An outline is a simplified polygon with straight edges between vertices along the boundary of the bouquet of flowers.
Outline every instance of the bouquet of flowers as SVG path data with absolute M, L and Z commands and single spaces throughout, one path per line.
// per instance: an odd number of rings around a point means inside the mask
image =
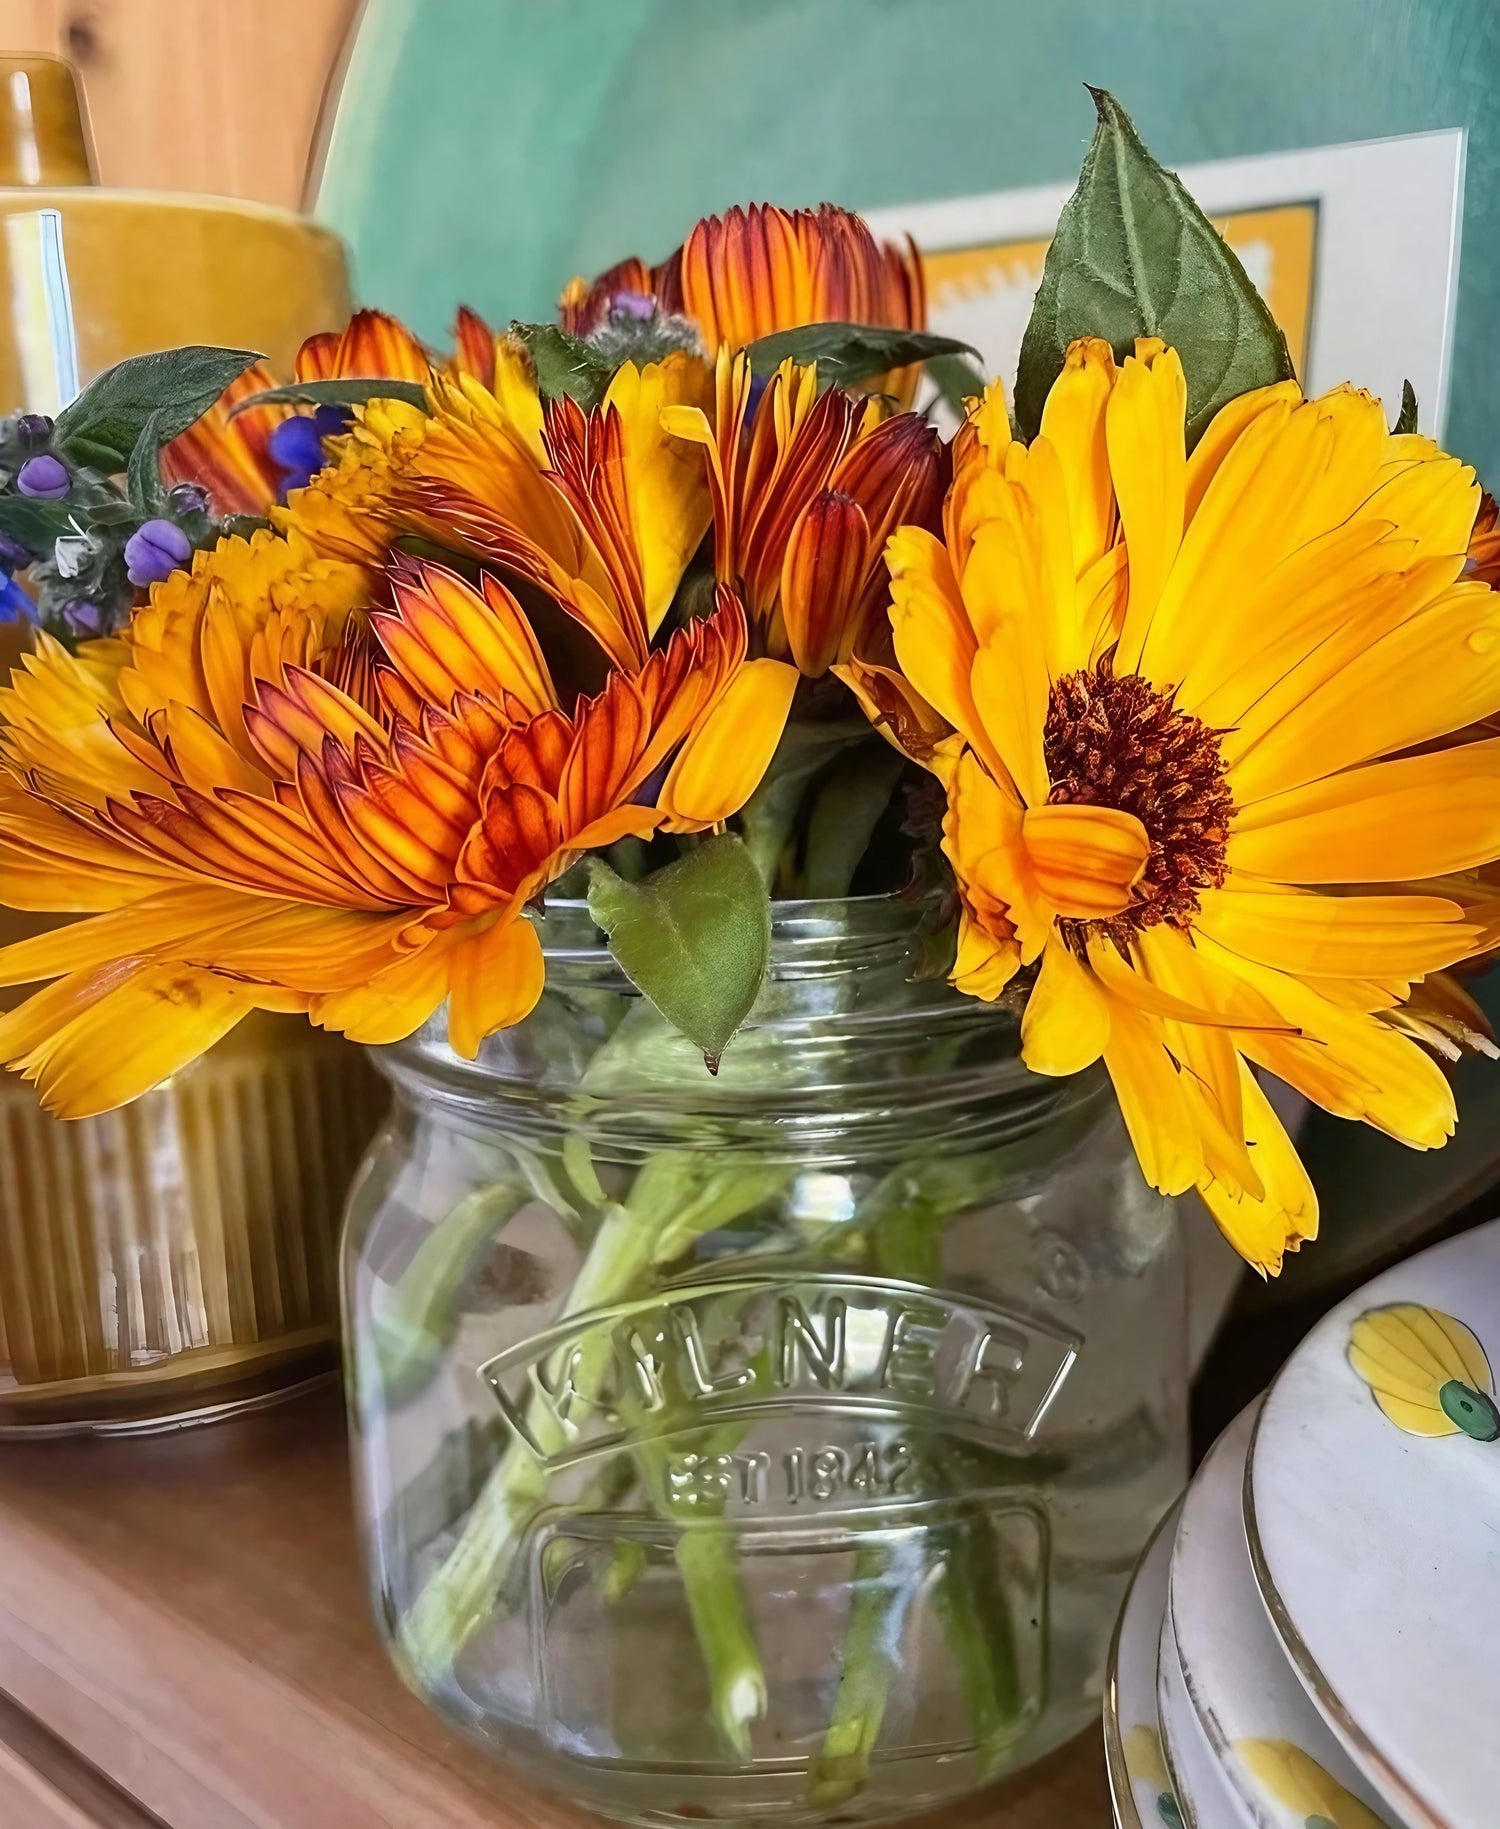
M 0 951 L 0 982 L 45 985 L 0 1022 L 0 1053 L 64 1117 L 109 1110 L 185 1066 L 253 1009 L 297 1011 L 364 1044 L 399 1042 L 445 1011 L 448 1045 L 469 1060 L 542 997 L 549 902 L 581 898 L 629 981 L 714 1073 L 763 994 L 773 899 L 909 894 L 918 972 L 1008 1013 L 1032 1073 L 1067 1077 L 1104 1064 L 1147 1182 L 1167 1195 L 1197 1189 L 1232 1244 L 1264 1275 L 1317 1231 L 1316 1195 L 1265 1090 L 1265 1076 L 1422 1150 L 1443 1144 L 1456 1115 L 1442 1063 L 1490 1040 L 1478 1010 L 1448 972 L 1500 942 L 1488 867 L 1500 856 L 1500 545 L 1471 469 L 1353 385 L 1305 399 L 1278 329 L 1231 252 L 1102 91 L 1096 137 L 1049 254 L 1010 402 L 959 343 L 927 332 L 920 263 L 842 210 L 739 209 L 701 223 L 661 266 L 630 260 L 565 292 L 559 322 L 492 329 L 466 311 L 443 357 L 373 311 L 308 344 L 283 384 L 240 351 L 169 351 L 103 374 L 55 421 L 11 420 L 0 435 L 4 553 L 40 587 L 34 648 L 0 696 L 0 898 L 85 918 Z M 541 1495 L 516 1459 L 504 1460 L 406 1629 L 408 1654 L 427 1676 L 450 1663 L 492 1602 L 506 1548 Z M 614 1196 L 587 1260 L 591 1301 L 628 1292 L 674 1238 L 681 1249 L 749 1196 L 698 1179 L 663 1203 Z M 693 1574 L 720 1723 L 737 1746 L 764 1697 L 722 1566 Z M 867 1751 L 868 1689 L 844 1737 Z

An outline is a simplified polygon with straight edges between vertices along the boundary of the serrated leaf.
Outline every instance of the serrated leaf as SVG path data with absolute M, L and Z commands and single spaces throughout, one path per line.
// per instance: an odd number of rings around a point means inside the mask
M 975 347 L 958 339 L 932 333 L 843 322 L 826 322 L 801 326 L 767 336 L 749 344 L 747 351 L 753 375 L 769 376 L 788 358 L 800 365 L 818 364 L 820 384 L 852 387 L 888 371 L 946 356 L 979 356 Z
M 1403 381 L 1401 405 L 1398 416 L 1392 428 L 1393 435 L 1413 434 L 1418 430 L 1418 402 L 1412 383 L 1408 379 Z
M 740 839 L 725 834 L 705 840 L 684 857 L 634 884 L 621 879 L 598 858 L 590 860 L 589 909 L 623 971 L 664 1017 L 705 1054 L 711 1070 L 754 1003 L 768 968 L 771 927 L 769 897 L 754 864 Z
M 941 398 L 960 419 L 964 417 L 966 399 L 981 397 L 988 383 L 981 369 L 963 355 L 946 355 L 929 358 L 925 370 L 927 377 L 936 387 Z
M 129 503 L 141 519 L 148 519 L 158 514 L 165 503 L 165 491 L 162 486 L 160 470 L 160 449 L 163 442 L 161 413 L 153 412 L 146 420 L 132 450 L 126 472 L 126 484 Z
M 72 512 L 67 503 L 6 494 L 0 496 L 0 530 L 38 556 L 48 556 L 57 538 L 73 531 Z
M 615 371 L 615 364 L 585 340 L 549 324 L 532 324 L 512 321 L 508 332 L 525 346 L 535 368 L 538 389 L 544 398 L 568 397 L 587 411 L 600 405 Z
M 276 405 L 334 405 L 351 407 L 365 404 L 372 399 L 393 399 L 420 408 L 426 405 L 426 390 L 421 383 L 389 377 L 355 377 L 351 376 L 292 383 L 260 391 L 239 400 L 230 409 L 229 417 L 234 418 L 251 409 Z
M 199 345 L 190 345 L 123 360 L 95 378 L 56 418 L 52 443 L 75 461 L 115 474 L 126 467 L 145 423 L 154 414 L 159 416 L 160 442 L 165 443 L 197 421 L 230 383 L 261 357 L 256 352 Z
M 1175 175 L 1163 168 L 1147 150 L 1129 117 L 1107 91 L 1091 89 L 1099 119 L 1077 188 L 1063 209 L 1022 345 L 1015 397 L 1018 431 L 1028 440 L 1037 434 L 1047 393 L 1059 373 L 1068 344 L 1079 336 L 1103 336 L 1123 360 L 1138 336 L 1160 337 L 1179 352 L 1188 384 L 1187 441 L 1190 450 L 1218 408 L 1247 391 L 1294 376 L 1283 334 L 1234 254 Z

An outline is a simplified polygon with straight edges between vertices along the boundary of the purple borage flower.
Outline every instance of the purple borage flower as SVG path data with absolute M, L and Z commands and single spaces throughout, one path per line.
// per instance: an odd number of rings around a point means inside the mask
M 67 496 L 71 487 L 69 472 L 61 460 L 49 453 L 42 453 L 27 459 L 16 477 L 16 488 L 21 495 L 36 499 L 59 500 Z
M 162 519 L 152 519 L 142 524 L 127 542 L 124 551 L 128 578 L 133 585 L 146 586 L 162 581 L 173 571 L 187 564 L 193 549 L 188 537 L 175 523 Z

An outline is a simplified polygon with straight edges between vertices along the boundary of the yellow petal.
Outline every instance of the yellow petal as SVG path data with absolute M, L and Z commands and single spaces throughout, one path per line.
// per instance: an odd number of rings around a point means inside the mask
M 1054 1076 L 1070 1075 L 1091 1065 L 1102 1054 L 1110 1035 L 1110 1014 L 1108 1001 L 1094 978 L 1059 937 L 1052 938 L 1043 953 L 1040 972 L 1028 998 L 1022 1020 L 1022 1058 L 1031 1071 Z
M 1249 1154 L 1264 1191 L 1258 1199 L 1215 1180 L 1200 1182 L 1200 1193 L 1224 1235 L 1244 1259 L 1265 1276 L 1278 1275 L 1285 1251 L 1298 1249 L 1302 1242 L 1316 1237 L 1318 1226 L 1317 1195 L 1289 1137 L 1254 1076 L 1241 1060 L 1239 1064 L 1243 1131 Z
M 1202 1150 L 1178 1070 L 1162 1043 L 1159 1026 L 1130 1007 L 1116 1002 L 1111 1009 L 1110 1035 L 1103 1057 L 1145 1179 L 1164 1194 L 1180 1194 L 1199 1182 L 1203 1169 Z
M 1205 429 L 1187 463 L 1185 502 L 1185 518 L 1190 523 L 1225 458 L 1252 421 L 1269 408 L 1282 404 L 1290 407 L 1301 403 L 1301 389 L 1295 381 L 1284 381 L 1237 396 L 1218 411 Z
M 1371 639 L 1232 762 L 1236 801 L 1243 804 L 1385 754 L 1413 747 L 1485 719 L 1500 709 L 1500 595 L 1479 583 L 1462 583 L 1378 639 Z
M 605 397 L 605 406 L 619 412 L 631 527 L 641 569 L 642 597 L 649 630 L 654 633 L 671 601 L 684 570 L 709 526 L 711 507 L 706 468 L 699 454 L 675 434 L 665 415 L 707 405 L 713 384 L 705 362 L 680 350 L 639 370 L 629 361 L 618 368 Z
M 415 951 L 373 976 L 366 985 L 314 998 L 310 1008 L 311 1019 L 321 1027 L 342 1032 L 352 1040 L 372 1046 L 404 1040 L 429 1020 L 442 1003 L 449 990 L 449 955 L 447 945 L 430 939 Z
M 661 790 L 657 807 L 679 829 L 693 829 L 715 823 L 738 811 L 759 785 L 784 729 L 799 676 L 797 668 L 768 658 L 742 664 L 712 709 L 683 744 Z
M 1208 935 L 1198 935 L 1198 946 L 1209 959 L 1224 964 L 1279 1010 L 1298 1035 L 1243 1029 L 1237 1039 L 1244 1054 L 1334 1114 L 1368 1122 L 1411 1147 L 1424 1149 L 1442 1146 L 1457 1122 L 1453 1091 L 1445 1075 L 1427 1053 L 1376 1014 L 1339 1005 L 1296 977 L 1223 952 Z
M 1236 813 L 1226 855 L 1232 870 L 1280 882 L 1307 884 L 1374 883 L 1420 879 L 1473 868 L 1500 856 L 1500 741 L 1494 739 L 1421 755 L 1373 763 L 1260 801 Z
M 1114 540 L 1116 515 L 1105 430 L 1106 410 L 1117 372 L 1109 342 L 1100 338 L 1079 338 L 1069 345 L 1061 372 L 1049 391 L 1043 411 L 1039 434 L 1057 451 L 1067 483 L 1073 571 L 1078 576 L 1099 559 Z
M 193 1061 L 227 1033 L 258 1004 L 256 989 L 205 970 L 170 964 L 148 964 L 131 971 L 13 1064 L 36 1085 L 44 1107 L 60 1116 L 77 1119 L 112 1110 L 135 1099 Z
M 1106 429 L 1111 471 L 1130 563 L 1129 602 L 1115 669 L 1121 674 L 1137 671 L 1153 615 L 1177 555 L 1184 527 L 1186 386 L 1177 352 L 1168 350 L 1146 362 L 1130 357 L 1123 366 L 1107 407 Z
M 1041 953 L 1052 931 L 1054 911 L 1040 890 L 1022 841 L 1023 808 L 1008 777 L 998 784 L 971 749 L 954 750 L 952 738 L 935 752 L 933 762 L 948 791 L 948 809 L 944 823 L 943 846 L 968 901 L 979 911 L 1000 910 L 1018 938 L 1021 964 L 1031 964 Z
M 949 981 L 963 993 L 983 1001 L 995 1001 L 1011 981 L 1020 963 L 1019 947 L 1007 921 L 1002 932 L 995 933 L 985 927 L 966 909 L 961 913 L 956 955 Z
M 545 969 L 541 946 L 534 926 L 522 915 L 503 915 L 486 930 L 453 946 L 449 964 L 448 1036 L 451 1048 L 464 1059 L 474 1060 L 483 1041 L 489 1034 L 520 1021 L 530 1013 L 542 993 Z
M 906 679 L 943 718 L 983 752 L 997 769 L 1002 767 L 975 708 L 970 680 L 978 644 L 947 552 L 939 540 L 922 528 L 903 527 L 887 541 L 886 558 L 892 577 L 891 627 L 897 660 Z
M 1459 905 L 1441 898 L 1415 895 L 1375 896 L 1338 896 L 1261 891 L 1239 887 L 1232 877 L 1225 890 L 1203 892 L 1194 926 L 1232 952 L 1300 976 L 1419 978 L 1468 955 L 1478 930 L 1465 923 Z
M 1039 806 L 1046 800 L 1049 786 L 1042 745 L 1050 691 L 1048 675 L 1040 644 L 1038 620 L 1024 610 L 1003 620 L 999 632 L 975 655 L 970 679 L 971 697 L 984 741 L 975 745 L 984 755 L 997 757 L 1000 765 L 1015 783 L 1027 805 Z
M 1059 916 L 1080 919 L 1107 919 L 1125 910 L 1150 856 L 1150 842 L 1142 824 L 1134 815 L 1107 807 L 1063 804 L 1030 807 L 1022 819 L 1022 843 L 1039 887 Z

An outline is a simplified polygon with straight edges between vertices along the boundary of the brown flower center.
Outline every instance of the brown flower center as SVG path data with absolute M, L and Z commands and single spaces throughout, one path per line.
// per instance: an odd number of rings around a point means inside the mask
M 1131 814 L 1141 821 L 1150 842 L 1150 854 L 1130 907 L 1109 920 L 1061 922 L 1065 938 L 1079 952 L 1094 934 L 1111 938 L 1122 951 L 1136 932 L 1162 922 L 1186 928 L 1198 909 L 1201 889 L 1220 886 L 1226 877 L 1226 845 L 1233 804 L 1217 734 L 1199 718 L 1180 710 L 1139 675 L 1113 676 L 1106 661 L 1100 668 L 1065 675 L 1052 689 L 1044 733 L 1044 755 L 1051 786 L 1049 803 L 1108 806 Z

